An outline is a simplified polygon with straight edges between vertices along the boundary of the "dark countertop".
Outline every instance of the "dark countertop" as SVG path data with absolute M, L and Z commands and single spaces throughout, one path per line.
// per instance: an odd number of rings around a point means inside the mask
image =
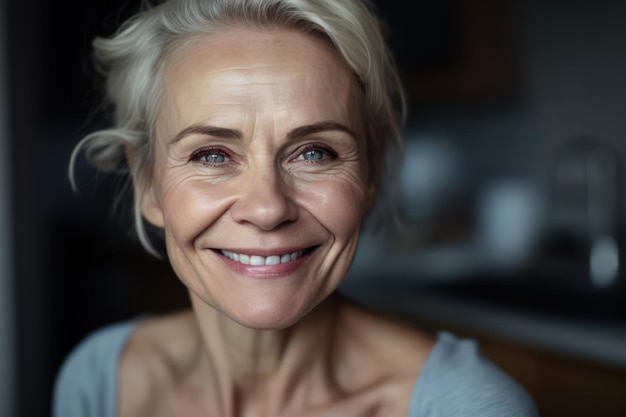
M 402 247 L 383 235 L 372 238 L 363 236 L 351 271 L 341 287 L 343 293 L 358 302 L 373 309 L 404 317 L 417 323 L 430 323 L 443 330 L 447 328 L 463 330 L 576 359 L 591 361 L 626 370 L 626 277 L 623 273 L 614 285 L 604 288 L 595 287 L 589 278 L 588 267 L 584 262 L 564 263 L 528 262 L 524 265 L 502 264 L 497 256 L 474 245 L 467 245 L 410 248 Z

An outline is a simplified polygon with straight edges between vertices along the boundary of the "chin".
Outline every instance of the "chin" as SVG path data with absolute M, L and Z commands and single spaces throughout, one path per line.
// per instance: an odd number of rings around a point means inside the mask
M 268 318 L 256 317 L 254 318 L 236 318 L 235 321 L 242 326 L 255 330 L 265 330 L 269 331 L 274 330 L 283 330 L 291 327 L 299 322 L 299 319 L 291 320 L 285 320 L 283 319 L 279 320 Z
M 262 330 L 280 330 L 288 328 L 294 325 L 307 315 L 312 308 L 304 308 L 300 306 L 281 303 L 269 302 L 265 302 L 249 305 L 242 309 L 241 307 L 229 314 L 225 312 L 230 318 L 243 326 L 253 329 Z

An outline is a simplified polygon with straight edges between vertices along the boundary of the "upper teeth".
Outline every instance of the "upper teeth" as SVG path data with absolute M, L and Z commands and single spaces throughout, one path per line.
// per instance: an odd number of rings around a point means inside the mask
M 304 251 L 300 251 L 279 255 L 274 255 L 266 257 L 254 255 L 241 254 L 223 250 L 220 252 L 225 256 L 233 260 L 243 264 L 256 266 L 275 265 L 292 261 L 301 257 Z

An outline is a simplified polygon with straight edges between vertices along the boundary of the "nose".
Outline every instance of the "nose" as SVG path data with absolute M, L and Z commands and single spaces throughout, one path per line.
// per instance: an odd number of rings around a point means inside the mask
M 245 223 L 253 225 L 264 231 L 274 230 L 282 225 L 295 221 L 298 215 L 297 206 L 289 194 L 289 187 L 277 172 L 270 172 L 256 173 L 246 177 L 240 197 L 231 208 L 232 217 L 238 223 Z

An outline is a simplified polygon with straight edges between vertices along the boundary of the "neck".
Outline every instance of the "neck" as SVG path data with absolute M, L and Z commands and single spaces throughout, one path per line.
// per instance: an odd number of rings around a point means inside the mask
M 268 415 L 274 415 L 296 396 L 312 395 L 308 386 L 317 383 L 332 382 L 333 348 L 338 300 L 334 297 L 329 298 L 317 307 L 298 323 L 286 329 L 274 330 L 261 330 L 248 328 L 228 318 L 196 297 L 192 294 L 192 303 L 198 323 L 210 369 L 217 382 L 223 404 L 236 404 L 240 407 L 247 402 L 255 409 L 266 408 Z M 242 414 L 239 410 L 226 414 Z

